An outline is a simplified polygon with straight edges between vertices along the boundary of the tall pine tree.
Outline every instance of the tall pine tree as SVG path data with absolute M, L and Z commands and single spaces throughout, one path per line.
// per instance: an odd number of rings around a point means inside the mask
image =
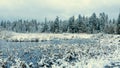
M 118 17 L 117 24 L 117 34 L 120 34 L 120 12 Z

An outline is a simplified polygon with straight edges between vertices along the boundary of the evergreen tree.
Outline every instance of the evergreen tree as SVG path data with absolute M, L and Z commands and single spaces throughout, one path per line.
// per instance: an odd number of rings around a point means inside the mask
M 91 33 L 96 33 L 98 29 L 98 21 L 97 17 L 95 13 L 93 13 L 91 17 L 90 16 L 89 21 Z
M 120 34 L 120 12 L 117 20 L 117 34 Z
M 59 17 L 57 16 L 54 22 L 53 27 L 53 32 L 58 33 L 59 31 Z
M 75 19 L 73 15 L 71 18 L 70 16 L 68 27 L 68 32 L 73 33 L 75 32 L 75 26 L 74 28 Z
M 104 13 L 100 13 L 100 15 L 98 16 L 100 16 L 99 20 L 99 24 L 100 32 L 107 32 L 104 30 L 108 29 L 107 26 L 109 25 L 108 20 L 108 15 L 107 15 L 103 12 Z
M 85 26 L 86 27 L 85 25 L 85 21 L 84 20 L 86 19 L 82 19 L 84 18 L 80 15 L 79 15 L 77 20 L 77 24 L 78 32 L 82 33 L 86 31 L 85 28 L 86 30 Z
M 48 32 L 48 30 L 47 19 L 45 17 L 45 22 L 43 27 L 42 32 Z

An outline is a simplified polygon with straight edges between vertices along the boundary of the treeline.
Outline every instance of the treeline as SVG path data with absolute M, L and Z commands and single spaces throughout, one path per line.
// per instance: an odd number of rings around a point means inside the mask
M 102 32 L 103 33 L 116 34 L 120 34 L 120 14 L 119 14 L 117 19 L 109 19 L 107 13 L 106 15 L 103 11 L 103 13 L 100 13 L 98 18 L 94 12 L 90 17 L 87 17 L 79 15 L 78 16 L 76 20 L 74 16 L 73 16 L 68 19 L 70 20 L 62 20 L 57 16 L 55 20 L 53 21 L 48 21 L 45 17 L 45 22 L 39 22 L 36 20 L 21 20 L 23 19 L 15 21 L 12 22 L 8 20 L 6 21 L 1 21 L 0 24 L 0 28 L 3 29 L 12 31 L 25 33 L 28 32 L 39 32 L 54 33 L 64 33 L 62 32 L 67 33 L 65 32 L 72 33 L 98 33 Z

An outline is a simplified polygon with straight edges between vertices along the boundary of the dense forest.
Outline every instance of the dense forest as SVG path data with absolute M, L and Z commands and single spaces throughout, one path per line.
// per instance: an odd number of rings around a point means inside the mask
M 117 19 L 109 19 L 107 13 L 106 15 L 103 11 L 103 13 L 100 13 L 98 18 L 97 15 L 94 13 L 89 17 L 78 15 L 78 16 L 75 20 L 75 17 L 73 16 L 68 19 L 70 20 L 62 20 L 57 16 L 55 20 L 51 21 L 48 21 L 46 17 L 44 22 L 39 22 L 36 20 L 21 20 L 23 19 L 17 20 L 12 22 L 8 20 L 2 20 L 0 23 L 0 29 L 6 30 L 13 31 L 21 33 L 21 32 L 24 33 L 28 32 L 29 33 L 38 32 L 53 33 L 67 33 L 65 32 L 70 33 L 99 33 L 103 32 L 101 33 L 116 34 L 120 34 L 120 14 L 119 14 Z

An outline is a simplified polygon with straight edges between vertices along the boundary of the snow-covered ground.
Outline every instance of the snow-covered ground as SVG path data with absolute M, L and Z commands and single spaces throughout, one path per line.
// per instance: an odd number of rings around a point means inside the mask
M 43 33 L 18 33 L 5 31 L 1 31 L 0 34 L 0 68 L 4 67 L 11 68 L 52 68 L 112 68 L 117 67 L 115 68 L 120 68 L 120 35 L 105 34 L 99 33 L 101 34 L 82 34 L 84 33 L 76 34 L 63 33 L 61 34 Z
M 52 39 L 64 40 L 67 39 L 65 40 L 69 39 L 73 39 L 84 38 L 89 38 L 93 35 L 83 34 L 70 34 L 66 33 L 60 34 L 56 34 L 48 33 L 50 34 L 46 33 L 26 33 L 28 34 L 20 33 L 14 33 L 13 36 L 10 37 L 6 39 L 10 41 L 13 40 L 24 41 L 28 41 L 35 40 L 36 39 L 40 41 L 43 40 L 54 40 Z

